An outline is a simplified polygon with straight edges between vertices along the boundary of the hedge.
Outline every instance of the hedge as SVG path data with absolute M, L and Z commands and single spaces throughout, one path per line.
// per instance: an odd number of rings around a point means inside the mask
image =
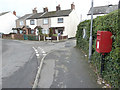
M 111 83 L 111 86 L 116 88 L 120 88 L 120 10 L 115 10 L 117 11 L 112 12 L 107 15 L 101 16 L 98 17 L 93 20 L 93 32 L 92 37 L 93 35 L 92 45 L 93 43 L 92 48 L 92 60 L 91 62 L 97 69 L 98 74 L 100 74 L 100 66 L 101 58 L 101 54 L 97 53 L 96 50 L 96 43 L 97 33 L 98 29 L 100 31 L 108 31 L 112 32 L 113 35 L 112 38 L 113 39 L 112 50 L 110 53 L 105 54 L 105 69 L 103 73 L 103 79 L 105 79 L 110 85 Z M 89 43 L 90 29 L 90 25 L 91 21 L 89 20 L 88 20 L 81 22 L 78 26 L 77 35 L 76 33 L 77 43 L 77 47 L 81 48 L 88 56 L 89 54 Z M 83 29 L 85 29 L 86 33 L 86 35 L 83 39 Z

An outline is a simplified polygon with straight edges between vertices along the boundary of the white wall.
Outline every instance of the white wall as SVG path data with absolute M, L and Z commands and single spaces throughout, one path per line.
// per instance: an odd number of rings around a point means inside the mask
M 15 20 L 19 19 L 14 15 L 12 15 L 14 14 L 10 12 L 1 16 L 0 17 L 0 32 L 1 32 L 5 34 L 10 34 L 8 33 L 13 32 L 12 29 L 13 28 L 17 27 L 16 26 Z
M 77 29 L 77 25 L 79 24 L 79 17 L 78 19 L 76 12 L 75 14 L 75 10 L 73 10 L 70 14 L 69 16 L 57 17 L 52 17 L 51 20 L 51 27 L 66 27 L 64 29 L 63 36 L 69 35 L 68 36 L 68 38 L 75 37 Z M 63 18 L 63 23 L 58 23 L 58 18 Z
M 67 24 L 67 28 L 65 29 L 67 29 L 68 37 L 69 38 L 77 36 L 76 35 L 77 27 L 79 23 L 79 19 L 74 9 L 70 14 L 69 17 L 68 22 L 65 24 Z
M 64 36 L 68 35 L 67 31 L 66 27 L 67 29 L 67 23 L 68 25 L 67 21 L 68 23 L 69 17 L 67 16 L 63 17 L 52 17 L 51 20 L 51 27 L 64 27 L 63 36 Z M 63 18 L 63 23 L 58 23 L 58 18 Z
M 98 15 L 93 15 L 93 19 L 99 16 L 103 16 L 107 14 L 100 14 Z M 91 15 L 88 15 L 87 18 L 87 20 L 91 19 Z
M 37 25 L 37 19 L 27 19 L 26 21 L 26 25 L 30 27 L 32 29 L 34 29 Z M 34 20 L 35 22 L 35 24 L 34 25 L 30 25 L 30 20 Z

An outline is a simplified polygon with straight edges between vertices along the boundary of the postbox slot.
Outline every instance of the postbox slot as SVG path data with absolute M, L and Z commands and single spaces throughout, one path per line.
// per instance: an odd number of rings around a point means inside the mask
M 97 34 L 97 36 L 100 36 L 102 34 Z

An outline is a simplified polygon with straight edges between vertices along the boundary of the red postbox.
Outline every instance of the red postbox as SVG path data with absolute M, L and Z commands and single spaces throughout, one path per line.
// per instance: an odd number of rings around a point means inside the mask
M 112 33 L 108 31 L 97 31 L 97 36 L 96 47 L 96 51 L 99 53 L 103 53 L 101 54 L 108 53 L 112 50 L 112 36 L 111 38 L 112 34 Z

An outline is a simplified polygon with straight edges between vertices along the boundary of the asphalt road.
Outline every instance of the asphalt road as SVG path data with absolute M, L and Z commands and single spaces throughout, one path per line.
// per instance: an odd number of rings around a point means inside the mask
M 79 50 L 75 48 L 76 42 L 76 40 L 75 39 L 71 39 L 63 42 L 54 42 L 46 41 L 48 42 L 30 41 L 8 40 L 2 40 L 2 84 L 3 88 L 31 88 L 33 85 L 34 80 L 37 72 L 40 61 L 43 56 L 44 53 L 47 54 L 47 55 L 44 60 L 40 77 L 38 85 L 38 88 L 97 88 L 101 87 L 101 86 L 97 84 L 97 79 L 94 73 L 91 68 L 90 68 L 88 63 L 84 56 L 84 54 Z
M 34 45 L 32 44 L 26 44 L 22 42 L 15 40 L 2 40 L 2 88 L 31 88 L 33 84 L 34 80 L 37 70 L 38 65 L 38 61 L 36 57 L 35 53 L 32 47 Z
M 51 53 L 47 54 L 46 59 L 45 57 L 43 67 L 42 69 L 38 86 L 40 88 L 101 88 L 102 86 L 97 83 L 97 78 L 95 74 L 91 68 L 90 67 L 86 59 L 85 60 L 85 55 L 79 49 L 75 48 L 76 39 L 72 39 L 65 42 L 61 42 L 57 44 L 53 44 L 54 48 Z M 58 49 L 55 47 L 60 46 Z

